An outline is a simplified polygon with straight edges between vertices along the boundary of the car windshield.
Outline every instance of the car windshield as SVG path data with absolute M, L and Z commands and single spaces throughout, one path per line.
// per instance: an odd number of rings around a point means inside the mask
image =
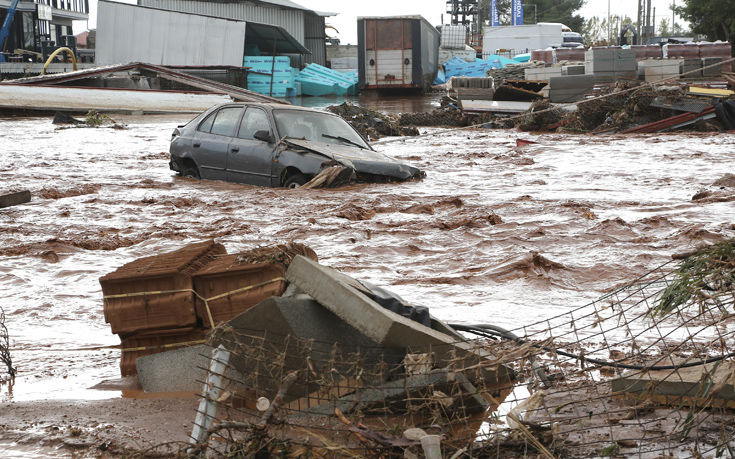
M 279 133 L 282 137 L 289 137 L 324 143 L 343 145 L 349 145 L 361 148 L 368 149 L 368 145 L 352 127 L 340 117 L 324 113 L 298 110 L 274 110 L 273 113 Z

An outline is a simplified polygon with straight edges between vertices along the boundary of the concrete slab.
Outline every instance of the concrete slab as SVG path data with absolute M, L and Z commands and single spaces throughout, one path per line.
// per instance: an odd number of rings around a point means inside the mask
M 735 408 L 735 362 L 723 362 L 718 365 L 714 363 L 672 370 L 644 371 L 629 371 L 611 382 L 612 390 L 622 395 L 635 398 L 650 400 L 654 402 L 676 407 L 681 405 L 696 406 L 700 408 L 707 406 L 729 408 Z
M 449 367 L 466 368 L 474 365 L 480 372 L 485 384 L 508 384 L 513 378 L 513 371 L 501 364 L 489 371 L 483 363 L 489 364 L 495 360 L 494 356 L 465 341 L 458 341 L 454 338 L 412 321 L 382 307 L 344 281 L 345 275 L 323 266 L 307 258 L 299 256 L 293 260 L 286 274 L 287 280 L 295 284 L 346 323 L 358 330 L 364 335 L 380 345 L 390 348 L 406 349 L 409 353 L 433 353 L 439 368 Z
M 209 347 L 205 345 L 197 345 L 141 357 L 136 360 L 136 366 L 140 383 L 145 392 L 178 392 L 183 391 L 200 392 L 207 375 L 206 369 L 209 365 Z
M 273 397 L 280 386 L 282 375 L 293 370 L 309 370 L 309 380 L 300 380 L 291 387 L 285 401 L 298 399 L 325 388 L 313 379 L 329 374 L 333 367 L 336 371 L 335 376 L 353 374 L 358 355 L 362 366 L 366 369 L 364 380 L 366 384 L 381 384 L 392 375 L 390 369 L 399 370 L 406 350 L 381 348 L 377 343 L 306 295 L 300 294 L 293 297 L 271 297 L 231 320 L 223 327 L 225 331 L 214 341 L 214 345 L 221 344 L 232 351 L 232 367 L 245 376 L 244 384 L 251 387 L 257 384 L 257 396 Z M 384 363 L 388 369 L 382 376 L 373 371 L 375 367 Z M 338 352 L 336 360 L 332 354 Z

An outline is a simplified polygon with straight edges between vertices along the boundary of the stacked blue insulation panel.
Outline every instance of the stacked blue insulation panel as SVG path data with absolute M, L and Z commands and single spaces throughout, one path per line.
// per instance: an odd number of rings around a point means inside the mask
M 287 97 L 289 95 L 289 88 L 293 93 L 295 89 L 294 72 L 290 65 L 290 58 L 283 56 L 245 56 L 242 66 L 250 68 L 247 78 L 248 89 L 259 93 L 276 97 Z

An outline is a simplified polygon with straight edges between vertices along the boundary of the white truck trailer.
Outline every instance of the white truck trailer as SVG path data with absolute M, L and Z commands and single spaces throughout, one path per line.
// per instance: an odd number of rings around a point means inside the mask
M 549 47 L 559 47 L 564 46 L 564 39 L 563 32 L 571 32 L 569 28 L 560 23 L 540 23 L 531 25 L 509 26 L 493 26 L 485 27 L 483 31 L 483 59 L 492 54 L 503 54 L 512 56 L 530 52 L 537 49 L 545 49 Z

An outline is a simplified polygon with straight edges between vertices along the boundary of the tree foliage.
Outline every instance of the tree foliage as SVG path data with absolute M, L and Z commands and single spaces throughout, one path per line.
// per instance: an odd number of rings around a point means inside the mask
M 582 31 L 586 22 L 583 17 L 575 13 L 585 4 L 586 0 L 524 0 L 524 21 L 527 25 L 535 22 L 557 22 L 565 24 L 573 30 L 578 31 Z M 511 0 L 497 0 L 500 23 L 502 25 L 509 25 L 511 21 Z M 481 0 L 480 6 L 483 19 L 489 20 L 491 0 Z
M 685 4 L 676 8 L 676 13 L 689 22 L 693 33 L 700 34 L 706 36 L 708 40 L 719 40 L 735 42 L 735 1 L 731 0 L 684 0 Z

